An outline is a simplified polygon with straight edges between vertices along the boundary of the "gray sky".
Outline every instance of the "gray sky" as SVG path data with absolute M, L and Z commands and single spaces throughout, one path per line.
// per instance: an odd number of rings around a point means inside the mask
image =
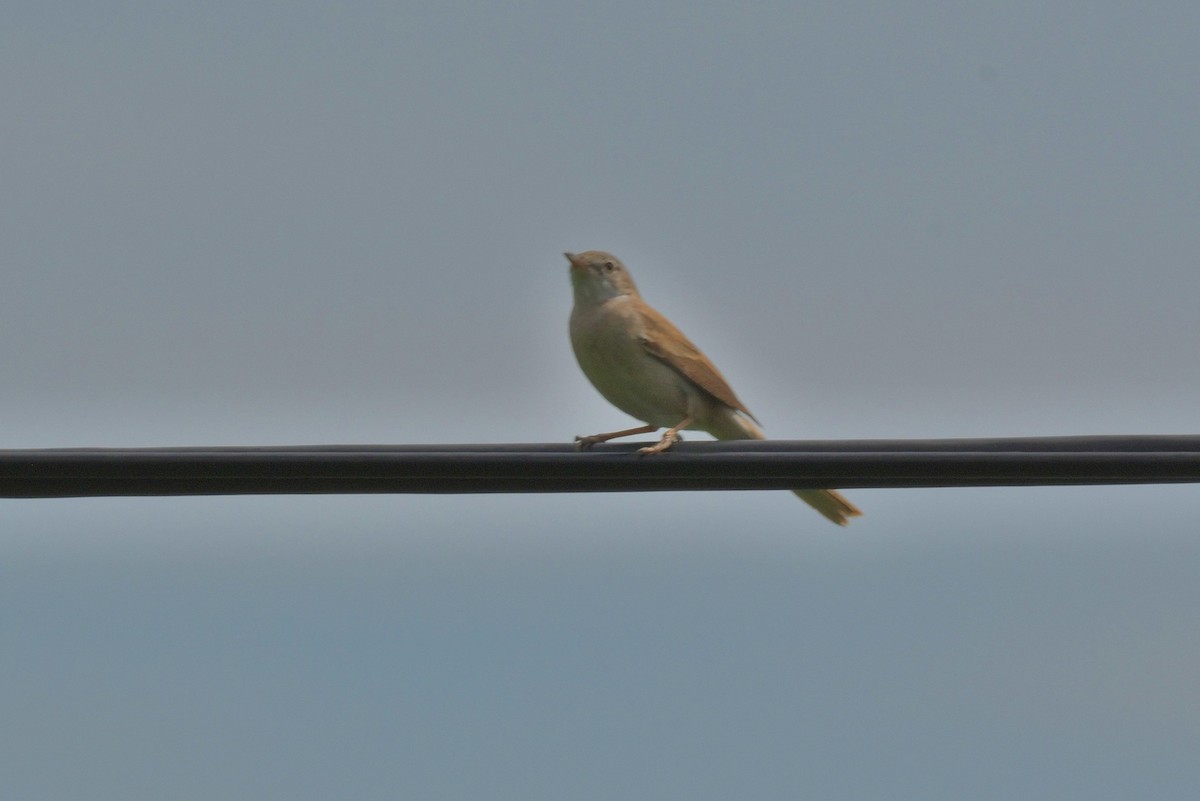
M 494 4 L 147 2 L 10 4 L 0 34 L 0 256 L 4 447 L 550 441 L 626 425 L 578 373 L 565 336 L 570 296 L 562 250 L 608 249 L 626 261 L 646 297 L 707 351 L 771 434 L 799 438 L 1195 432 L 1200 188 L 1200 11 L 1194 3 L 1012 3 Z M 1175 797 L 1198 782 L 1196 489 L 1153 487 L 852 492 L 867 516 L 843 533 L 783 493 L 478 497 L 116 499 L 0 503 L 0 614 L 5 720 L 0 772 L 19 798 L 589 798 L 872 797 L 937 799 Z

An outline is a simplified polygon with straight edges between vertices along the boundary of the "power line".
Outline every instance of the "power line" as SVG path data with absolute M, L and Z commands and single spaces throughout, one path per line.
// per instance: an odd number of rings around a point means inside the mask
M 569 444 L 510 444 L 121 448 L 0 450 L 0 497 L 21 498 L 267 494 L 447 493 L 501 493 L 838 488 L 886 488 L 1176 483 L 1200 483 L 1200 436 L 1101 436 L 991 439 L 685 442 L 650 458 L 636 455 L 637 444 L 606 444 L 581 453 Z

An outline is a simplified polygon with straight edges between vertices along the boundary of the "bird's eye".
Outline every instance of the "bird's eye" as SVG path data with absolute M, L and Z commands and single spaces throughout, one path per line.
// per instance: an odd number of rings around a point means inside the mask
M 611 261 L 605 261 L 603 264 L 603 269 L 607 272 L 612 272 L 615 268 L 615 264 Z

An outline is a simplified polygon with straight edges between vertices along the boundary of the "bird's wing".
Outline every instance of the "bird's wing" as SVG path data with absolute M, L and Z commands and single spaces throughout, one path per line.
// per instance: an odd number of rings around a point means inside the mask
M 641 302 L 641 317 L 644 329 L 638 339 L 648 353 L 666 363 L 702 389 L 727 405 L 755 419 L 738 398 L 728 383 L 709 359 L 664 316 L 648 305 Z

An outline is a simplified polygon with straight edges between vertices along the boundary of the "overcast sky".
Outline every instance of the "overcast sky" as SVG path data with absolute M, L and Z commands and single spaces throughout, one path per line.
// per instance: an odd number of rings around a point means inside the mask
M 771 434 L 789 439 L 1196 432 L 1200 274 L 1200 8 L 1194 2 L 816 3 L 566 3 L 18 2 L 7 5 L 0 28 L 0 359 L 3 447 L 557 441 L 634 424 L 587 385 L 567 345 L 567 250 L 608 249 L 624 259 L 645 295 L 709 354 Z M 1198 490 L 1190 487 L 853 491 L 866 516 L 842 532 L 784 493 L 9 501 L 0 504 L 1 780 L 11 798 L 797 798 L 1174 798 L 1200 783 Z

